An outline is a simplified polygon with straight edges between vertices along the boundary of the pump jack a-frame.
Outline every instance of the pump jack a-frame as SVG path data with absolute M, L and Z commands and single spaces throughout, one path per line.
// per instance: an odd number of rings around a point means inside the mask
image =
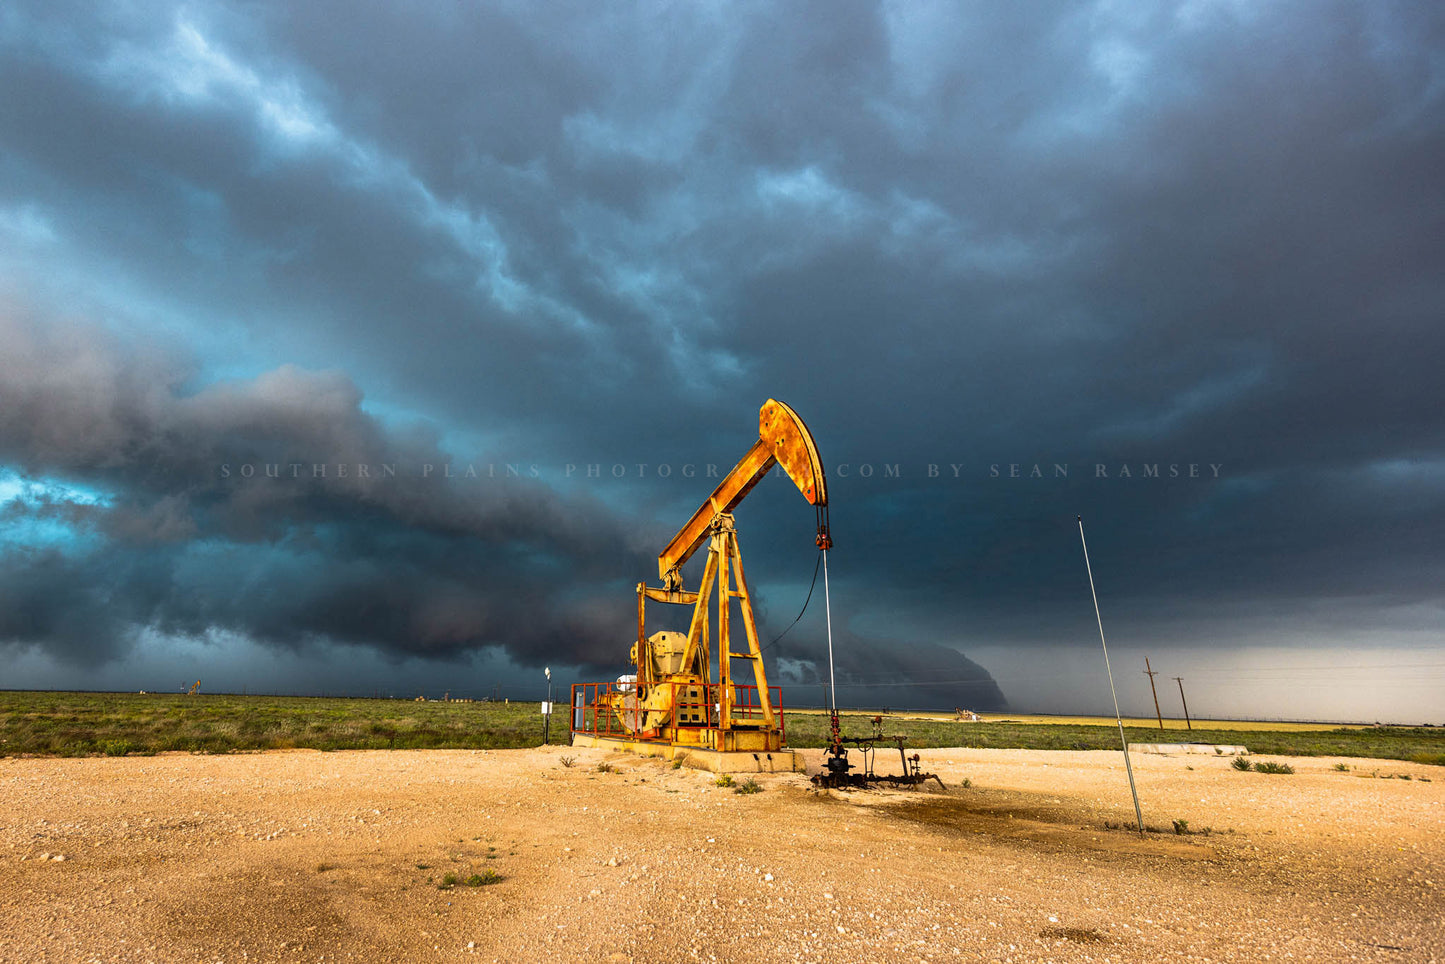
M 788 405 L 769 399 L 760 410 L 758 440 L 658 555 L 659 587 L 637 585 L 637 640 L 630 654 L 637 672 L 614 683 L 578 683 L 573 692 L 573 742 L 686 758 L 689 763 L 717 770 L 802 770 L 800 757 L 786 749 L 779 687 L 769 687 L 751 599 L 743 568 L 733 510 L 775 465 L 780 465 L 816 511 L 816 545 L 822 550 L 830 549 L 825 472 L 813 439 L 805 424 Z M 646 635 L 646 601 L 693 607 L 688 633 L 664 631 Z M 709 553 L 698 590 L 684 589 L 681 568 L 706 541 Z M 738 600 L 748 651 L 734 652 L 730 610 L 733 599 Z M 745 661 L 752 669 L 752 685 L 734 683 L 733 660 Z M 716 656 L 710 641 L 710 623 L 716 622 Z

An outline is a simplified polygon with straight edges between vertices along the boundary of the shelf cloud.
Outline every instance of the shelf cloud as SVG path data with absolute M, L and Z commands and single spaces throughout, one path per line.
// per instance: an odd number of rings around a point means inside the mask
M 614 673 L 634 632 L 633 589 L 666 539 L 749 444 L 764 399 L 787 400 L 811 426 L 830 471 L 840 624 L 856 684 L 991 677 L 1012 706 L 1063 705 L 1070 680 L 1035 686 L 1041 654 L 1097 644 L 1074 518 L 1084 515 L 1110 632 L 1176 668 L 1269 646 L 1306 650 L 1291 626 L 1325 627 L 1310 645 L 1338 652 L 1428 646 L 1444 605 L 1437 534 L 1445 523 L 1445 424 L 1442 420 L 1445 106 L 1437 63 L 1445 18 L 1435 7 L 1333 3 L 1031 6 L 686 4 L 398 7 L 207 2 L 115 8 L 21 1 L 0 12 L 0 570 L 0 644 L 55 662 L 28 682 L 53 686 L 77 668 L 121 686 L 135 641 L 246 639 L 265 654 L 359 646 L 385 660 L 504 658 L 519 681 L 549 661 L 585 674 Z M 737 514 L 768 635 L 796 613 L 812 571 L 811 513 L 785 482 L 766 480 Z M 810 680 L 823 631 L 810 608 L 791 669 Z M 925 685 L 927 703 L 961 706 L 966 696 Z M 1439 715 L 1423 692 L 1407 713 Z

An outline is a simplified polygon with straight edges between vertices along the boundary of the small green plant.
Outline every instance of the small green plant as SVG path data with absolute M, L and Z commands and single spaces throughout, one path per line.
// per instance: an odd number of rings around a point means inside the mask
M 615 768 L 610 763 L 602 762 L 597 764 L 595 771 L 601 773 L 609 773 L 616 772 Z
M 1107 942 L 1108 938 L 1099 932 L 1091 928 L 1059 927 L 1044 927 L 1038 934 L 1043 938 L 1057 940 L 1065 940 L 1081 944 L 1090 944 Z
M 576 762 L 575 758 L 571 756 L 563 756 L 559 758 L 560 764 L 565 768 L 572 768 Z
M 715 784 L 719 787 L 731 787 L 735 784 L 731 774 L 724 773 L 717 777 Z
M 124 756 L 136 749 L 135 745 L 131 741 L 122 739 L 106 741 L 103 745 L 103 752 L 109 756 Z
M 1254 764 L 1253 768 L 1255 772 L 1270 774 L 1294 774 L 1295 770 L 1291 765 L 1278 763 L 1273 761 L 1261 761 Z
M 1333 770 L 1341 772 L 1347 772 L 1350 770 L 1350 766 L 1344 763 L 1337 763 L 1333 765 Z
M 734 788 L 734 792 L 740 794 L 754 794 L 762 791 L 762 787 L 751 776 L 741 784 Z
M 455 873 L 449 872 L 443 876 L 443 877 L 437 888 L 441 890 L 451 890 L 458 882 L 458 877 Z
M 1236 770 L 1244 772 L 1248 772 L 1253 768 L 1251 762 L 1244 757 L 1240 756 L 1233 759 L 1231 766 Z
M 970 778 L 964 778 L 960 785 L 964 789 L 968 789 L 972 787 L 972 782 Z
M 1188 821 L 1183 819 L 1177 819 L 1172 821 L 1173 825 L 1173 832 L 1177 835 L 1196 835 L 1207 836 L 1214 833 L 1213 828 L 1208 826 L 1198 829 L 1191 828 Z M 1147 828 L 1152 832 L 1164 832 L 1151 827 Z
M 466 878 L 464 882 L 466 886 L 473 887 L 487 886 L 492 884 L 499 883 L 503 878 L 489 867 L 481 874 L 473 874 Z
M 426 870 L 431 869 L 431 865 L 423 863 L 415 864 L 416 869 L 421 870 Z
M 671 768 L 675 770 L 682 768 L 683 764 L 683 760 L 680 756 L 672 760 L 671 764 Z

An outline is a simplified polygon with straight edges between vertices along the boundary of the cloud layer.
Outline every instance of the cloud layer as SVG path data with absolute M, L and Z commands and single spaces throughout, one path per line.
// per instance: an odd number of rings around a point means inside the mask
M 439 655 L 496 643 L 524 661 L 548 652 L 603 663 L 628 633 L 629 594 L 655 547 L 705 494 L 705 483 L 635 471 L 618 484 L 563 476 L 563 465 L 731 463 L 751 442 L 752 412 L 768 396 L 786 399 L 810 422 L 832 470 L 839 587 L 864 652 L 890 653 L 889 638 L 959 649 L 1058 646 L 1092 631 L 1073 518 L 1085 515 L 1105 605 L 1123 637 L 1228 652 L 1279 641 L 1253 615 L 1342 614 L 1325 645 L 1361 649 L 1442 609 L 1438 532 L 1445 519 L 1445 435 L 1437 373 L 1445 364 L 1445 190 L 1437 159 L 1445 153 L 1444 16 L 1428 5 L 1190 3 L 1144 7 L 1103 2 L 1065 8 L 936 4 L 497 4 L 419 9 L 216 3 L 116 8 L 15 3 L 0 14 L 0 460 L 31 486 L 4 508 L 12 532 L 2 592 L 15 599 L 0 635 L 76 655 L 117 652 L 124 625 L 195 634 L 222 627 L 290 647 L 313 635 Z M 806 513 L 784 485 L 761 486 L 738 516 L 763 599 L 790 611 L 809 568 Z M 541 465 L 551 476 L 482 485 L 327 478 L 293 486 L 218 477 L 218 464 L 441 462 Z M 1168 465 L 1219 465 L 1219 478 L 1169 479 Z
M 371 644 L 401 655 L 453 656 L 463 650 L 498 645 L 526 664 L 549 655 L 570 663 L 611 663 L 628 626 L 625 614 L 605 605 L 596 590 L 623 569 L 641 570 L 646 556 L 632 548 L 616 518 L 599 504 L 506 479 L 467 487 L 443 477 L 449 459 L 427 430 L 390 431 L 361 409 L 362 394 L 345 375 L 286 366 L 249 378 L 184 392 L 186 374 L 158 352 L 119 343 L 102 332 L 59 323 L 43 327 L 0 320 L 0 337 L 9 349 L 0 364 L 0 457 L 32 479 L 65 479 L 70 489 L 32 481 L 5 505 L 6 523 L 17 528 L 58 521 L 68 527 L 63 540 L 12 548 L 5 556 L 7 602 L 0 637 L 48 642 L 76 662 L 109 654 L 139 628 L 191 637 L 226 630 L 276 645 L 297 647 L 310 639 Z M 387 466 L 412 477 L 388 477 Z

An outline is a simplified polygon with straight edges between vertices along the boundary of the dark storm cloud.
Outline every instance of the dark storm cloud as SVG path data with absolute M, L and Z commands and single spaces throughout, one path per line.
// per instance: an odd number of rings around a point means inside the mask
M 756 405 L 780 396 L 807 418 L 829 464 L 899 463 L 903 477 L 832 480 L 840 579 L 872 621 L 948 627 L 946 647 L 1089 632 L 1073 516 L 1085 513 L 1113 594 L 1144 606 L 1185 599 L 1241 608 L 1327 597 L 1373 612 L 1398 601 L 1437 603 L 1445 460 L 1437 373 L 1445 363 L 1445 189 L 1445 114 L 1438 62 L 1445 20 L 1431 5 L 572 4 L 385 7 L 211 4 L 106 11 L 12 3 L 0 17 L 0 285 L 20 312 L 106 316 L 121 333 L 163 327 L 195 348 L 182 364 L 140 353 L 73 360 L 77 375 L 111 363 L 118 408 L 58 382 L 47 418 L 2 416 L 6 456 L 116 492 L 91 525 L 111 545 L 185 555 L 213 532 L 286 565 L 314 552 L 349 562 L 256 622 L 257 632 L 345 624 L 347 634 L 406 635 L 384 615 L 366 562 L 401 544 L 418 568 L 386 588 L 429 600 L 435 646 L 484 636 L 508 617 L 454 588 L 482 579 L 535 606 L 554 553 L 598 583 L 637 570 L 609 562 L 640 525 L 639 560 L 702 495 L 678 478 L 591 489 L 612 509 L 580 508 L 523 485 L 516 514 L 466 504 L 452 493 L 326 484 L 298 493 L 167 485 L 200 464 L 133 431 L 147 425 L 232 462 L 324 447 L 341 459 L 434 453 L 480 438 L 498 461 L 730 464 L 751 442 Z M 772 479 L 739 511 L 750 559 L 775 560 L 795 583 L 797 496 Z M 1222 478 L 1193 484 L 1114 479 L 1119 464 L 1220 463 Z M 358 385 L 370 400 L 432 418 L 437 435 L 384 429 L 363 414 Z M 991 479 L 990 464 L 1070 464 L 1067 481 Z M 466 557 L 463 539 L 520 546 L 506 565 Z M 536 633 L 566 633 L 595 612 L 577 599 Z
M 0 552 L 0 642 L 41 645 L 55 658 L 82 665 L 124 656 L 141 632 L 200 639 L 225 632 L 291 650 L 336 643 L 367 645 L 391 657 L 447 659 L 493 647 L 519 666 L 555 664 L 611 670 L 634 630 L 628 580 L 648 575 L 654 564 L 633 531 L 651 532 L 583 494 L 563 498 L 539 482 L 466 476 L 468 463 L 456 462 L 456 479 L 444 478 L 451 460 L 425 427 L 394 431 L 363 411 L 361 393 L 346 375 L 285 367 L 248 379 L 183 391 L 191 369 L 154 345 L 123 343 L 101 328 L 0 316 L 0 461 L 24 473 L 20 494 L 5 503 L 0 521 L 18 533 Z M 889 679 L 908 679 L 914 649 L 881 651 L 847 632 L 840 638 L 842 672 L 859 676 L 866 665 Z M 986 672 L 949 650 L 949 662 L 998 693 Z M 41 522 L 64 526 L 49 542 L 26 537 Z
M 495 645 L 523 664 L 550 657 L 578 663 L 609 662 L 628 629 L 625 613 L 612 614 L 598 600 L 611 574 L 643 570 L 643 559 L 612 514 L 584 496 L 564 500 L 543 488 L 503 480 L 469 486 L 416 475 L 428 463 L 441 473 L 449 459 L 424 429 L 391 432 L 361 410 L 362 395 L 345 375 L 286 366 L 249 380 L 215 384 L 186 395 L 178 389 L 189 374 L 146 346 L 122 345 L 102 330 L 53 321 L 43 326 L 6 317 L 0 320 L 0 459 L 34 479 L 53 478 L 91 491 L 69 499 L 37 484 L 6 504 L 7 525 L 60 520 L 72 530 L 60 546 L 7 545 L 7 614 L 0 636 L 14 642 L 49 642 L 70 659 L 115 653 L 129 634 L 143 628 L 188 636 L 231 629 L 270 643 L 297 646 L 311 639 L 370 644 L 391 652 L 442 655 Z M 411 477 L 384 477 L 387 464 Z M 375 476 L 358 478 L 358 466 L 368 466 Z M 241 477 L 246 464 L 258 477 Z
M 847 618 L 840 618 L 833 632 L 833 656 L 839 705 L 967 707 L 976 710 L 1001 710 L 1007 705 L 1003 692 L 987 671 L 946 642 L 963 643 L 963 637 L 944 634 L 940 641 L 914 639 L 904 640 L 859 635 L 846 626 Z M 798 687 L 790 698 L 795 702 L 811 702 L 808 693 L 825 693 L 830 681 L 827 641 L 804 635 L 797 639 L 786 637 L 773 647 L 772 657 L 782 670 L 770 681 Z M 826 704 L 825 695 L 817 698 Z

